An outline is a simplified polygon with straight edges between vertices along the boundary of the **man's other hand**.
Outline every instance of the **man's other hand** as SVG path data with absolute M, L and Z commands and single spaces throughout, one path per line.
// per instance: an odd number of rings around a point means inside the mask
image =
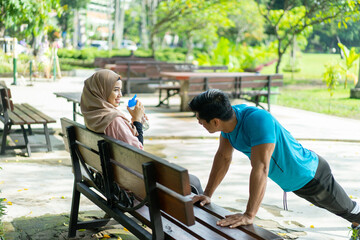
M 246 214 L 242 214 L 238 213 L 239 214 L 229 215 L 225 216 L 225 219 L 219 220 L 217 223 L 217 225 L 224 227 L 228 226 L 231 228 L 235 228 L 242 225 L 249 225 L 253 223 L 254 218 L 251 217 Z
M 200 205 L 203 206 L 210 203 L 211 201 L 210 197 L 209 197 L 205 195 L 195 195 L 192 199 L 193 204 L 197 202 L 200 202 Z

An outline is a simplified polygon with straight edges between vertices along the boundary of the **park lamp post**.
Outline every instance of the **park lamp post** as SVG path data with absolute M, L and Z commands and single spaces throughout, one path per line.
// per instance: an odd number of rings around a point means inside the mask
M 358 81 L 356 85 L 353 89 L 350 90 L 350 98 L 355 98 L 360 99 L 360 57 L 359 60 L 359 66 L 358 77 Z

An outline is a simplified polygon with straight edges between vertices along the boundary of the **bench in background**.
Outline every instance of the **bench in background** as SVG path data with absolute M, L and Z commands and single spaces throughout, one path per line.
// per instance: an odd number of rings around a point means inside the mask
M 99 219 L 88 222 L 79 222 L 78 215 L 81 194 L 85 196 L 107 213 L 107 215 L 114 219 L 126 228 L 139 239 L 265 239 L 282 239 L 281 237 L 255 225 L 242 226 L 235 229 L 225 228 L 217 226 L 216 221 L 231 213 L 213 203 L 204 207 L 192 204 L 189 175 L 187 170 L 158 157 L 138 149 L 125 143 L 103 135 L 91 132 L 82 125 L 62 117 L 61 121 L 65 143 L 71 154 L 74 176 L 74 186 L 69 228 L 69 237 L 74 237 L 78 229 L 101 227 L 108 223 L 110 219 Z M 141 224 L 148 225 L 147 229 L 143 228 Z
M 1 110 L 0 115 L 0 119 L 4 125 L 1 148 L 1 155 L 5 154 L 5 151 L 9 149 L 26 149 L 27 153 L 30 158 L 31 154 L 31 147 L 47 147 L 48 151 L 52 151 L 48 127 L 48 123 L 55 123 L 56 120 L 48 116 L 42 112 L 30 105 L 25 103 L 21 104 L 13 104 L 11 93 L 10 89 L 5 86 L 7 85 L 3 82 L 0 82 L 0 93 L 1 97 L 0 108 Z M 46 144 L 30 145 L 28 138 L 28 134 L 33 135 L 31 125 L 35 124 L 39 124 L 43 125 L 44 132 Z M 17 125 L 21 127 L 22 132 L 25 144 L 12 146 L 7 145 L 7 136 L 9 136 L 13 125 Z M 25 128 L 26 124 L 28 127 L 28 133 Z

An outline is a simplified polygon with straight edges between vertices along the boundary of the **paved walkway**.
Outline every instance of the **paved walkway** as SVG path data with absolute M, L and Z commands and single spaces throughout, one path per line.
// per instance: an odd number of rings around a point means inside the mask
M 72 175 L 68 153 L 64 149 L 62 139 L 58 134 L 60 130 L 60 117 L 72 118 L 72 104 L 61 98 L 56 98 L 53 92 L 68 91 L 81 91 L 85 77 L 67 77 L 55 82 L 41 80 L 35 81 L 32 87 L 20 82 L 18 86 L 11 86 L 14 102 L 27 102 L 57 119 L 58 123 L 48 126 L 55 131 L 51 138 L 54 151 L 50 153 L 35 150 L 31 159 L 10 152 L 5 156 L 0 158 L 0 165 L 3 169 L 0 173 L 0 185 L 1 195 L 13 204 L 7 206 L 7 213 L 2 220 L 9 222 L 17 218 L 26 216 L 30 217 L 41 216 L 45 214 L 61 214 L 69 212 L 72 192 Z M 273 105 L 272 112 L 277 119 L 306 147 L 315 151 L 329 161 L 336 179 L 355 200 L 360 200 L 360 175 L 357 168 L 360 158 L 360 121 L 335 117 Z M 145 150 L 152 152 L 170 161 L 188 168 L 191 173 L 197 175 L 205 188 L 214 154 L 218 146 L 218 134 L 209 134 L 197 122 L 192 113 L 183 113 L 178 111 L 179 98 L 171 99 L 172 108 L 168 109 L 154 107 L 157 103 L 157 98 L 150 94 L 140 94 L 139 99 L 145 104 L 147 113 L 150 119 L 150 129 L 145 132 Z M 289 238 L 306 239 L 348 239 L 349 223 L 342 219 L 314 206 L 290 193 L 288 195 L 288 205 L 289 211 L 283 211 L 282 204 L 283 191 L 269 179 L 265 198 L 257 216 L 256 224 L 273 231 L 284 234 Z M 249 160 L 241 153 L 235 151 L 232 165 L 226 177 L 213 197 L 213 201 L 221 206 L 225 206 L 236 211 L 244 211 L 248 195 L 248 180 L 250 168 Z M 82 211 L 98 209 L 83 197 L 82 202 Z M 42 141 L 42 136 L 36 134 L 33 140 Z M 10 86 L 11 79 L 4 79 Z

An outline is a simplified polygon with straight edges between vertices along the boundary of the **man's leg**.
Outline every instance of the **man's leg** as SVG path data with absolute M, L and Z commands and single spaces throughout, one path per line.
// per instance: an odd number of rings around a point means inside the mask
M 332 174 L 330 168 L 328 164 L 324 159 L 319 156 L 319 165 L 315 175 L 314 179 L 312 180 L 302 188 L 293 192 L 297 195 L 307 200 L 315 205 L 319 207 L 324 208 L 333 213 L 353 223 L 353 226 L 356 226 L 360 221 L 360 205 L 354 201 L 352 201 L 341 186 L 337 183 Z

